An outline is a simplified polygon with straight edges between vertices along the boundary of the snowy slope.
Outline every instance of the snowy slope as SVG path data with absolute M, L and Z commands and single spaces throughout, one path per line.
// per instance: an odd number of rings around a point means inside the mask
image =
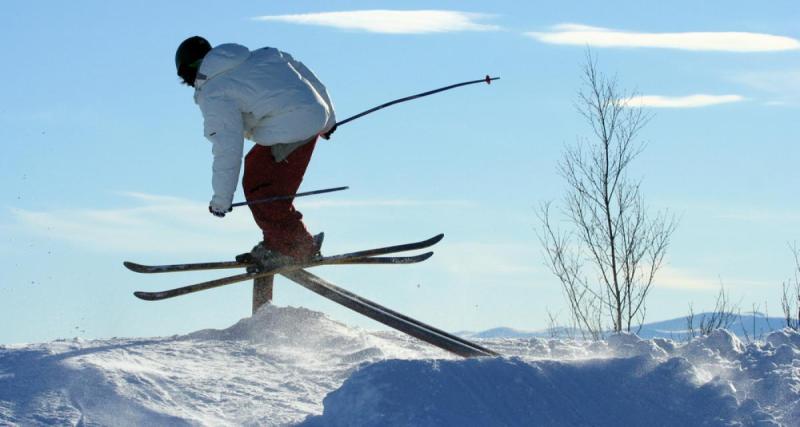
M 519 356 L 513 358 L 458 361 L 391 360 L 370 365 L 353 374 L 341 388 L 326 397 L 324 416 L 309 418 L 307 426 L 383 425 L 413 425 L 417 426 L 460 425 L 612 426 L 645 425 L 672 426 L 712 425 L 796 425 L 800 420 L 798 371 L 800 367 L 800 335 L 776 333 L 770 338 L 772 345 L 746 347 L 729 333 L 721 331 L 682 348 L 667 340 L 645 341 L 631 335 L 616 336 L 607 342 L 593 344 L 537 340 L 508 340 L 494 347 Z
M 643 340 L 631 335 L 618 335 L 599 343 L 540 339 L 489 339 L 482 342 L 509 357 L 479 360 L 457 359 L 417 341 L 389 332 L 372 333 L 338 324 L 319 313 L 299 308 L 270 307 L 224 330 L 203 330 L 189 335 L 154 339 L 64 340 L 43 344 L 0 346 L 0 425 L 282 425 L 300 423 L 311 426 L 358 425 L 582 425 L 605 426 L 630 425 L 800 425 L 800 335 L 794 332 L 773 332 L 763 343 L 746 345 L 724 330 L 684 345 L 663 339 Z

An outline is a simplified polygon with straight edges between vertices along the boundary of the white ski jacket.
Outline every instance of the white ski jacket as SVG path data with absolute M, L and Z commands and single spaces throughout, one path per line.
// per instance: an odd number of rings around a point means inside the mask
M 211 207 L 226 212 L 230 207 L 239 178 L 243 154 L 244 137 L 260 145 L 292 144 L 308 140 L 331 129 L 335 123 L 334 109 L 324 86 L 308 68 L 288 54 L 273 48 L 262 48 L 252 52 L 246 47 L 236 44 L 223 44 L 214 48 L 204 57 L 195 82 L 195 101 L 201 109 L 204 119 L 204 134 L 212 143 L 213 161 L 212 196 Z

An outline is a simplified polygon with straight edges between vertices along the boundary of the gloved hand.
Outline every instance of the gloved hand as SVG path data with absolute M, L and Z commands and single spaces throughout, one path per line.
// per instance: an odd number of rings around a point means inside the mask
M 329 140 L 332 134 L 336 131 L 337 127 L 335 124 L 330 130 L 319 135 L 324 139 L 327 140 Z
M 225 217 L 226 213 L 230 212 L 233 210 L 230 206 L 226 209 L 221 208 L 217 206 L 216 207 L 213 203 L 209 205 L 209 212 L 213 215 L 217 217 L 221 218 Z

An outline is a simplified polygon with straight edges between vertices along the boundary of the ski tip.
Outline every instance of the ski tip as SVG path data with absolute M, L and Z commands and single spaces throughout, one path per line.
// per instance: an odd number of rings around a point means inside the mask
M 140 291 L 136 291 L 133 295 L 140 299 L 150 301 L 156 300 L 155 296 L 153 293 Z
M 444 233 L 440 233 L 429 240 L 433 243 L 431 244 L 433 244 L 437 243 L 443 239 L 444 235 Z
M 143 265 L 128 261 L 124 261 L 123 264 L 125 267 L 132 271 L 140 273 L 143 273 L 147 271 L 147 268 Z

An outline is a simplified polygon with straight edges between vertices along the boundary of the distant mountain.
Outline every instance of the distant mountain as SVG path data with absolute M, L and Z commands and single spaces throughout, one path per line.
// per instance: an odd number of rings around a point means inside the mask
M 785 319 L 778 317 L 768 317 L 761 313 L 746 313 L 732 317 L 726 329 L 743 339 L 759 339 L 773 331 L 782 329 L 785 325 Z M 507 327 L 498 327 L 479 332 L 469 331 L 463 331 L 456 333 L 467 338 L 534 338 L 581 336 L 580 331 L 571 328 L 559 327 L 554 330 L 525 331 Z M 637 333 L 640 337 L 648 339 L 653 338 L 666 338 L 680 341 L 685 339 L 689 333 L 686 316 L 677 318 L 645 324 Z M 699 330 L 702 321 L 708 322 L 714 315 L 713 312 L 695 314 L 693 321 L 694 329 Z
M 524 338 L 539 337 L 546 336 L 539 332 L 534 332 L 522 331 L 507 327 L 500 327 L 478 332 L 471 332 L 467 331 L 457 333 L 460 335 L 472 338 L 485 338 L 489 339 L 494 338 Z
M 724 328 L 744 339 L 760 339 L 770 332 L 783 329 L 786 325 L 784 318 L 776 317 L 768 317 L 761 313 L 746 313 L 733 316 L 729 325 Z M 666 338 L 681 339 L 685 338 L 689 331 L 686 317 L 645 324 L 638 335 L 643 338 Z M 694 329 L 698 329 L 704 320 L 708 322 L 715 314 L 710 312 L 695 315 L 693 322 Z

